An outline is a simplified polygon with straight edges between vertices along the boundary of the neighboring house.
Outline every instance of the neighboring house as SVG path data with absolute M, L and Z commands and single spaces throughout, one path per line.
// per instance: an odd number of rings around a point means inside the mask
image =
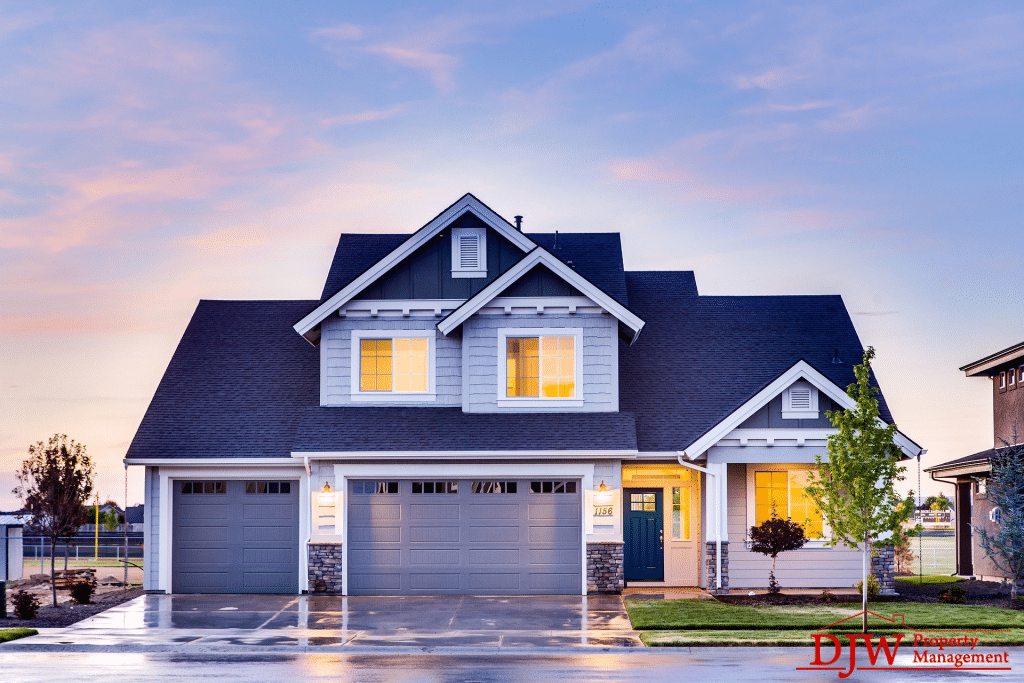
M 142 533 L 144 530 L 144 505 L 139 505 L 135 506 L 127 506 L 125 513 L 125 518 L 128 525 L 128 531 L 131 533 Z
M 960 368 L 967 377 L 985 377 L 991 381 L 993 394 L 993 448 L 926 469 L 934 480 L 955 485 L 956 570 L 958 575 L 1001 579 L 1002 575 L 981 547 L 979 536 L 971 529 L 993 530 L 999 515 L 986 497 L 985 482 L 997 449 L 1024 443 L 1024 341 Z
M 412 234 L 342 234 L 319 301 L 200 301 L 130 447 L 125 463 L 145 467 L 145 587 L 168 592 L 328 592 L 350 594 L 476 593 L 481 594 L 579 593 L 622 590 L 623 582 L 722 589 L 766 586 L 770 560 L 746 549 L 747 530 L 777 510 L 828 536 L 828 524 L 804 497 L 805 476 L 832 430 L 824 412 L 853 405 L 845 390 L 864 351 L 840 296 L 699 296 L 693 272 L 626 272 L 618 233 L 525 233 L 468 194 Z M 861 555 L 816 541 L 779 559 L 776 573 L 783 586 L 848 587 L 860 578 Z M 921 448 L 899 434 L 898 443 L 909 457 Z M 883 397 L 880 415 L 891 420 Z
M 26 522 L 22 515 L 15 513 L 0 513 L 0 581 L 8 581 L 23 578 L 23 533 Z

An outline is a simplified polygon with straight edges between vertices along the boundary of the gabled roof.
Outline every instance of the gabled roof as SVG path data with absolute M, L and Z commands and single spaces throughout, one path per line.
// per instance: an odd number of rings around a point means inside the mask
M 368 285 L 388 272 L 432 238 L 467 212 L 471 212 L 491 228 L 525 252 L 537 247 L 534 243 L 496 213 L 471 194 L 466 194 L 396 247 L 389 253 L 324 301 L 294 325 L 294 329 L 314 344 L 319 338 L 319 325 L 328 316 L 354 297 Z
M 926 472 L 944 472 L 953 470 L 974 471 L 987 471 L 990 466 L 990 461 L 994 458 L 998 450 L 993 448 L 923 469 Z
M 721 423 L 801 359 L 839 388 L 855 382 L 853 366 L 862 360 L 863 349 L 841 296 L 698 296 L 691 272 L 626 272 L 631 309 L 647 322 L 643 334 L 634 346 L 620 348 L 620 409 L 635 413 L 640 451 L 672 452 L 686 450 L 712 427 Z M 893 422 L 883 395 L 879 395 L 880 418 Z
M 1020 362 L 1024 357 L 1024 342 L 1022 342 L 990 355 L 961 367 L 960 370 L 964 372 L 966 376 L 970 377 L 979 375 L 988 376 L 995 374 L 1000 366 L 1010 363 Z
M 600 305 L 631 330 L 634 343 L 644 325 L 643 321 L 624 306 L 557 259 L 539 245 L 531 251 L 521 260 L 477 294 L 466 301 L 437 324 L 437 329 L 443 334 L 447 336 L 490 301 L 537 266 L 543 265 L 581 292 L 591 300 Z

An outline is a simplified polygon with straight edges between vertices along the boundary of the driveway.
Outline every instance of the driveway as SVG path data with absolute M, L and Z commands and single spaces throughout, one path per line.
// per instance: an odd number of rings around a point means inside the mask
M 45 630 L 39 635 L 0 646 L 2 650 L 183 652 L 257 646 L 264 651 L 323 652 L 402 647 L 422 649 L 469 648 L 597 648 L 642 647 L 618 596 L 572 597 L 568 596 L 494 597 L 465 596 L 351 597 L 240 595 L 145 595 L 64 629 Z

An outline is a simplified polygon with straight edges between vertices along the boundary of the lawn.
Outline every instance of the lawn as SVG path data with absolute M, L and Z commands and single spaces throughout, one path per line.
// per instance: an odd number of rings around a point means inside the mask
M 0 629 L 0 643 L 6 642 L 38 634 L 37 630 L 29 628 L 13 628 L 11 629 Z
M 945 575 L 926 575 L 922 576 L 898 576 L 894 579 L 899 582 L 915 585 L 942 585 L 956 583 L 964 581 L 964 577 Z
M 641 631 L 641 639 L 648 645 L 804 645 L 812 643 L 809 633 L 823 630 L 831 624 L 859 614 L 859 605 L 755 606 L 727 604 L 713 600 L 627 600 L 625 604 L 634 628 Z M 868 630 L 875 633 L 913 633 L 906 628 L 922 630 L 1007 631 L 972 634 L 984 644 L 1024 644 L 1024 612 L 988 607 L 938 604 L 893 602 L 889 603 L 869 603 L 869 610 L 883 616 L 902 615 L 905 621 L 894 623 L 869 615 Z M 860 632 L 860 618 L 856 617 L 827 631 L 833 633 Z

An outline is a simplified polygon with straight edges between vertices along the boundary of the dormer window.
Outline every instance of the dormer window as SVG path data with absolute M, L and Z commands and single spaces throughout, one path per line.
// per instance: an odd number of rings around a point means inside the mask
M 351 338 L 352 349 L 351 396 L 353 401 L 432 401 L 435 397 L 434 331 L 414 330 L 353 330 Z
M 583 407 L 583 398 L 581 389 L 583 336 L 580 328 L 510 328 L 498 330 L 499 355 L 498 380 L 498 407 L 557 408 Z
M 798 381 L 785 390 L 783 395 L 782 418 L 787 419 L 815 419 L 819 418 L 818 403 L 818 393 L 816 388 L 806 381 Z
M 486 228 L 454 228 L 451 230 L 452 236 L 452 278 L 486 278 L 487 271 Z

